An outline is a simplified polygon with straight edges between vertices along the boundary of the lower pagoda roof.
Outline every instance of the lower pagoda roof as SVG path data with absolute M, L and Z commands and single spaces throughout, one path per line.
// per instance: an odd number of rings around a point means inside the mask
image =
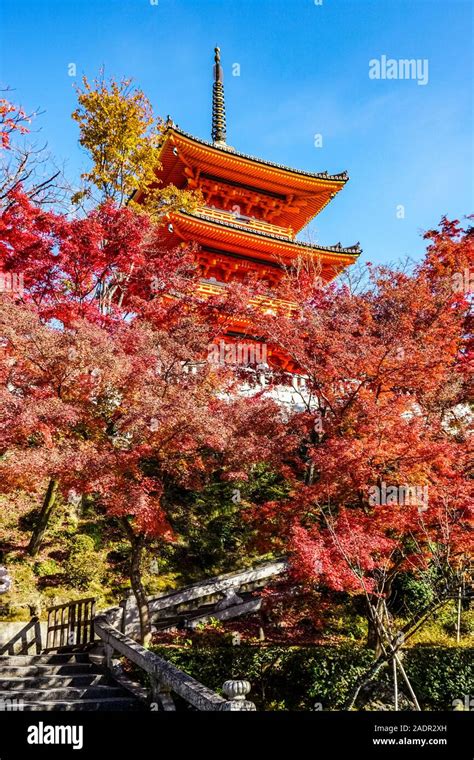
M 232 220 L 233 216 L 229 214 L 229 221 L 223 221 L 221 212 L 218 219 L 212 216 L 212 210 L 192 211 L 180 210 L 169 215 L 168 233 L 184 242 L 197 242 L 203 248 L 217 248 L 240 254 L 253 260 L 261 260 L 262 264 L 266 262 L 279 262 L 287 266 L 300 255 L 311 255 L 320 260 L 327 279 L 332 279 L 337 273 L 356 260 L 362 251 L 358 243 L 346 248 L 339 243 L 332 246 L 324 246 L 295 240 L 284 234 L 272 232 Z

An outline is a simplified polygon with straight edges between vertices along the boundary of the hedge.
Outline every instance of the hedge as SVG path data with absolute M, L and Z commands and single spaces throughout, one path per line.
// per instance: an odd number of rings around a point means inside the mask
M 368 649 L 352 645 L 300 647 L 258 646 L 177 647 L 160 645 L 151 647 L 155 652 L 216 691 L 220 691 L 224 681 L 230 678 L 244 678 L 250 681 L 252 688 L 250 697 L 260 710 L 333 710 L 342 709 L 350 691 L 372 660 L 374 654 Z M 473 649 L 419 646 L 404 650 L 404 665 L 423 710 L 452 710 L 452 701 L 474 693 Z M 385 669 L 378 678 L 387 685 L 391 683 L 390 669 Z

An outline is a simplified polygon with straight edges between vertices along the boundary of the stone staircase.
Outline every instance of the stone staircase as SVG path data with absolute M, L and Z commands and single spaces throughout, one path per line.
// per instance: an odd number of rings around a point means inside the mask
M 0 656 L 0 709 L 7 710 L 32 711 L 37 710 L 54 711 L 58 710 L 69 711 L 136 711 L 144 709 L 142 702 L 115 682 L 102 666 L 91 662 L 86 650 L 73 650 L 31 655 Z
M 95 612 L 95 600 L 91 598 L 76 600 L 48 608 L 48 623 L 41 623 L 36 616 L 12 636 L 8 632 L 0 642 L 0 711 L 139 711 L 148 709 L 177 710 L 181 701 L 189 709 L 208 711 L 255 710 L 254 704 L 245 698 L 251 686 L 245 681 L 226 681 L 222 688 L 226 699 L 137 643 L 137 635 L 140 629 L 137 605 L 131 595 L 117 607 L 110 608 L 97 616 Z M 254 567 L 204 580 L 150 599 L 149 606 L 155 630 L 191 629 L 212 619 L 227 620 L 258 611 L 262 600 L 254 591 L 264 586 L 269 579 L 287 571 L 287 562 L 282 559 L 260 564 Z M 146 687 L 143 680 L 134 681 L 119 660 L 124 657 L 146 674 Z

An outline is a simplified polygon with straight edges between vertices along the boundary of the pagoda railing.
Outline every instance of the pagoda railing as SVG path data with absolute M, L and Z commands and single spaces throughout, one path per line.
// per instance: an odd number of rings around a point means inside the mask
M 205 206 L 194 212 L 194 213 L 200 216 L 208 217 L 222 222 L 232 224 L 273 235 L 277 235 L 281 237 L 285 237 L 292 241 L 294 236 L 293 229 L 276 225 L 254 218 L 219 209 L 212 208 Z
M 258 295 L 250 298 L 250 304 L 262 311 L 267 311 L 276 313 L 282 311 L 289 313 L 295 308 L 295 304 L 289 301 L 273 298 L 270 296 Z M 226 286 L 226 283 L 212 282 L 208 280 L 200 280 L 198 287 L 198 292 L 205 296 L 221 295 Z

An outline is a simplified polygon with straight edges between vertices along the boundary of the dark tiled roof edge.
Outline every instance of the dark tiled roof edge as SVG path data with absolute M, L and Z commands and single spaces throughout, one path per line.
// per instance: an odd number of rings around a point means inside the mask
M 297 169 L 246 154 L 227 147 L 216 146 L 211 142 L 204 140 L 182 130 L 175 125 L 168 127 L 181 135 L 208 147 L 214 148 L 215 150 L 233 155 L 258 163 L 275 168 L 284 170 L 296 174 L 314 178 L 347 182 L 349 178 L 347 171 L 331 175 L 327 171 L 315 173 Z
M 263 237 L 280 241 L 301 247 L 305 247 L 311 249 L 325 251 L 333 253 L 359 255 L 362 251 L 359 242 L 351 246 L 343 247 L 340 242 L 333 246 L 323 246 L 296 240 L 292 240 L 283 235 L 274 234 L 232 223 L 219 220 L 201 213 L 194 213 L 180 208 L 180 213 L 187 216 L 205 220 L 218 225 L 257 235 Z

